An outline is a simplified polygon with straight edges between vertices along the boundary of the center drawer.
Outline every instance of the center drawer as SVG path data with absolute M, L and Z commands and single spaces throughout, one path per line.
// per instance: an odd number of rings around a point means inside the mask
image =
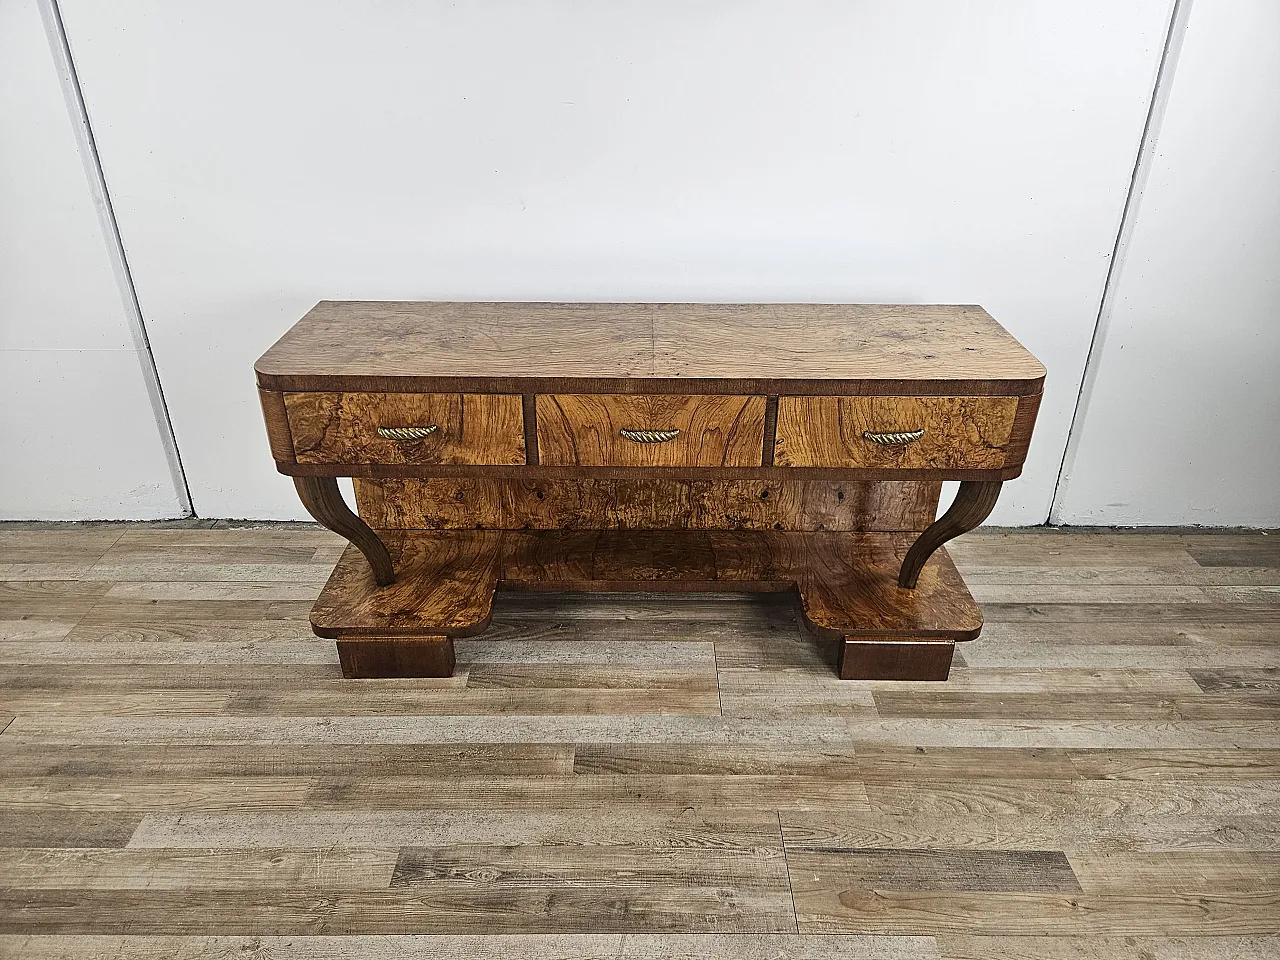
M 538 446 L 542 465 L 665 467 L 761 466 L 763 454 L 765 398 L 761 396 L 594 395 L 538 395 L 536 401 Z
M 521 396 L 486 394 L 367 393 L 303 392 L 283 394 L 296 459 L 300 463 L 335 464 L 462 464 L 509 465 L 525 463 Z

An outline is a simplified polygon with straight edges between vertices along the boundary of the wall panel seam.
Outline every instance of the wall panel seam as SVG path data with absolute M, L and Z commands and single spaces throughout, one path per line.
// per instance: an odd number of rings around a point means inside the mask
M 1092 335 L 1049 509 L 1048 525 L 1057 525 L 1061 522 L 1063 500 L 1066 496 L 1098 374 L 1125 257 L 1135 227 L 1141 200 L 1155 155 L 1160 131 L 1171 90 L 1193 0 L 1174 0 L 1146 117 L 1110 259 Z
M 178 504 L 186 517 L 195 516 L 190 490 L 172 422 L 109 192 L 57 0 L 36 0 L 55 64 L 107 251 L 107 256 L 121 296 L 145 386 L 156 422 L 157 433 L 164 450 Z

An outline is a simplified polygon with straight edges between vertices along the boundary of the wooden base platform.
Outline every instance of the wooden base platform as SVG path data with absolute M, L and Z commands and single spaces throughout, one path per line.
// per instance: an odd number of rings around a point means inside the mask
M 348 546 L 311 612 L 316 635 L 337 640 L 344 673 L 348 677 L 448 676 L 453 668 L 452 638 L 476 635 L 487 627 L 497 589 L 574 591 L 794 591 L 804 624 L 815 634 L 842 640 L 841 678 L 946 680 L 955 642 L 973 639 L 981 632 L 982 615 L 945 550 L 940 548 L 924 567 L 915 590 L 897 586 L 902 561 L 917 534 L 749 530 L 719 531 L 379 530 L 395 568 L 395 583 L 380 587 L 360 550 Z

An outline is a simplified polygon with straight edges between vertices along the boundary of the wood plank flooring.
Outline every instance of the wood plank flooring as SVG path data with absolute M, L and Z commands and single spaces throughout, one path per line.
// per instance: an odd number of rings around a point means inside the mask
M 0 958 L 499 958 L 1025 960 L 1036 958 L 1280 958 L 1280 536 L 1259 533 L 976 531 L 950 548 L 987 617 L 983 638 L 961 647 L 949 683 L 839 682 L 833 672 L 835 645 L 803 633 L 785 600 L 762 595 L 499 595 L 490 632 L 457 643 L 458 675 L 442 680 L 342 681 L 333 644 L 310 635 L 308 609 L 342 550 L 339 538 L 310 525 L 187 524 L 0 525 Z

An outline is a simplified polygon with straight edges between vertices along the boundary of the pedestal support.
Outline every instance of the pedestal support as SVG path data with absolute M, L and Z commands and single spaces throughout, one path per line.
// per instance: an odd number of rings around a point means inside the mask
M 841 645 L 837 670 L 842 680 L 890 680 L 945 681 L 948 677 L 955 646 L 952 641 L 924 638 L 895 638 L 887 641 L 846 638 Z
M 313 518 L 323 526 L 345 538 L 361 551 L 372 569 L 376 584 L 386 586 L 394 582 L 395 574 L 391 559 L 385 546 L 375 532 L 348 507 L 341 495 L 335 477 L 309 477 L 299 476 L 293 478 L 300 500 Z
M 455 666 L 455 658 L 453 640 L 445 636 L 415 635 L 411 636 L 381 636 L 371 635 L 338 640 L 336 645 L 343 674 L 346 679 L 433 678 L 451 676 Z
M 985 520 L 995 506 L 1002 485 L 1001 481 L 963 481 L 950 508 L 923 532 L 911 547 L 904 559 L 898 578 L 899 587 L 914 590 L 924 565 L 933 553 L 948 541 L 975 528 Z

